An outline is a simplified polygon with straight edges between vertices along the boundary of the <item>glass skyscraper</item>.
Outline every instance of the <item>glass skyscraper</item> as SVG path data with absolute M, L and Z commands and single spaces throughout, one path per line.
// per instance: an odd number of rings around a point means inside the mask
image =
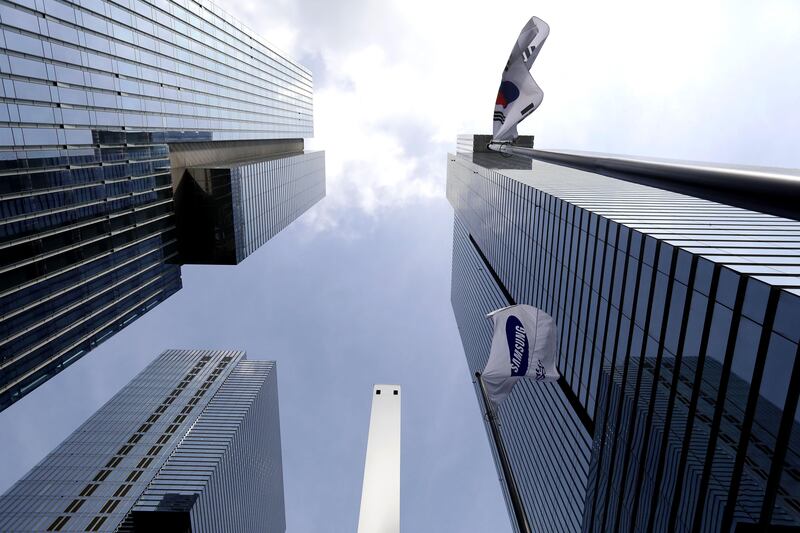
M 544 384 L 522 379 L 499 409 L 500 428 L 528 518 L 535 531 L 679 531 L 762 530 L 769 525 L 800 526 L 800 428 L 796 406 L 800 389 L 800 328 L 800 222 L 554 164 L 478 151 L 470 138 L 459 139 L 459 153 L 448 157 L 447 196 L 455 211 L 453 250 L 452 303 L 471 374 L 484 370 L 493 333 L 486 313 L 513 303 L 531 304 L 553 315 L 559 327 L 559 383 Z
M 246 360 L 244 351 L 170 350 L 163 353 L 0 498 L 0 531 L 242 531 L 284 532 L 285 522 L 276 366 L 274 362 Z
M 208 1 L 183 0 L 16 0 L 0 4 L 0 277 L 0 409 L 4 409 L 181 288 L 180 265 L 188 263 L 236 264 L 325 195 L 324 153 L 305 151 L 303 138 L 313 136 L 312 74 Z

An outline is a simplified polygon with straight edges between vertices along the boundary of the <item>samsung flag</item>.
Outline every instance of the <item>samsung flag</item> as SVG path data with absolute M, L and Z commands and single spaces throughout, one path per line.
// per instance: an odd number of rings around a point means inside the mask
M 493 124 L 493 141 L 513 141 L 517 136 L 516 125 L 535 110 L 541 103 L 543 99 L 543 92 L 534 80 L 529 71 L 549 33 L 549 26 L 542 20 L 533 16 L 524 27 L 513 48 L 503 73 L 494 111 Z
M 490 355 L 482 377 L 488 398 L 496 405 L 503 401 L 510 393 L 516 381 L 521 378 L 526 377 L 541 381 L 556 381 L 560 376 L 556 367 L 556 325 L 552 317 L 540 309 L 527 305 L 514 305 L 490 313 L 487 317 L 493 320 L 494 332 Z

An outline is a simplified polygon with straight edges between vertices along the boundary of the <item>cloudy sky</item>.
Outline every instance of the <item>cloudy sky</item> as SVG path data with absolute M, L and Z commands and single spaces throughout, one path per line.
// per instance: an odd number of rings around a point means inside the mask
M 402 523 L 405 532 L 486 532 L 510 528 L 449 302 L 452 214 L 444 195 L 446 151 L 453 151 L 458 132 L 488 132 L 500 72 L 519 29 L 532 14 L 550 23 L 551 33 L 533 71 L 546 96 L 540 109 L 519 130 L 536 136 L 536 146 L 754 165 L 800 167 L 800 55 L 800 5 L 794 0 L 671 2 L 655 8 L 648 2 L 488 2 L 400 0 L 230 0 L 219 4 L 315 72 L 315 139 L 309 144 L 326 151 L 328 198 L 237 267 L 184 267 L 184 289 L 0 416 L 0 492 L 5 490 L 165 348 L 245 348 L 251 358 L 278 359 L 288 532 L 352 532 L 356 528 L 372 383 L 400 383 L 403 387 Z

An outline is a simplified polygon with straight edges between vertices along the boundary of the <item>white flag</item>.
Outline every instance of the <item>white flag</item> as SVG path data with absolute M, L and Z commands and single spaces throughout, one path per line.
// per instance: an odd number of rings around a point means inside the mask
M 539 381 L 554 381 L 560 378 L 556 365 L 556 324 L 552 317 L 540 309 L 527 305 L 515 305 L 491 312 L 487 317 L 492 319 L 494 324 L 494 334 L 489 358 L 482 376 L 488 398 L 496 405 L 503 401 L 510 393 L 516 381 L 524 377 L 529 377 Z
M 494 111 L 493 124 L 493 141 L 513 141 L 518 136 L 516 128 L 517 124 L 534 111 L 541 103 L 543 99 L 543 92 L 534 80 L 529 71 L 541 48 L 549 34 L 549 26 L 542 20 L 533 16 L 524 27 L 515 43 L 503 73 Z

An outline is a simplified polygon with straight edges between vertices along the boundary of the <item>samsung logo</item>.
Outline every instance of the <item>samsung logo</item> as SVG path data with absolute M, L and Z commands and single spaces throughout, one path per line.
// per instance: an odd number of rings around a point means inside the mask
M 520 320 L 514 316 L 509 316 L 506 323 L 506 334 L 509 350 L 512 376 L 523 376 L 527 373 L 529 356 L 529 342 L 523 326 Z

